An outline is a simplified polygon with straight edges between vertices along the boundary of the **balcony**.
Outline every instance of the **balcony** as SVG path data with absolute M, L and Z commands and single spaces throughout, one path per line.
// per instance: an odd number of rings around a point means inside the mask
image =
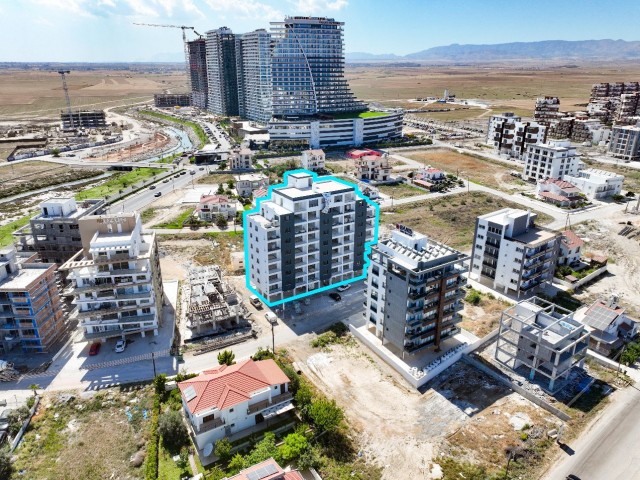
M 290 400 L 294 397 L 291 392 L 286 392 L 272 397 L 270 402 L 268 399 L 256 403 L 249 406 L 247 410 L 248 415 L 261 411 L 271 406 L 276 405 Z
M 224 419 L 220 418 L 215 418 L 215 419 L 205 422 L 202 423 L 196 430 L 196 434 L 200 434 L 214 429 L 224 425 L 225 423 Z
M 114 254 L 109 257 L 105 256 L 99 256 L 97 255 L 93 257 L 94 264 L 103 264 L 117 261 L 136 260 L 136 258 L 132 258 L 129 253 L 122 253 L 118 254 Z

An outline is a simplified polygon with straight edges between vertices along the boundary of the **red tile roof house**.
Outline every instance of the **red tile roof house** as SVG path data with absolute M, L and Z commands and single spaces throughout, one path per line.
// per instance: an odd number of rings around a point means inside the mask
M 305 480 L 297 470 L 289 471 L 284 471 L 272 457 L 266 460 L 241 471 L 237 474 L 231 477 L 226 477 L 222 480 Z
M 236 201 L 222 195 L 202 195 L 196 209 L 199 219 L 205 221 L 214 221 L 218 214 L 224 215 L 228 220 L 234 218 L 237 210 Z
M 560 250 L 557 262 L 558 265 L 573 265 L 580 262 L 581 255 L 581 248 L 584 244 L 584 240 L 580 238 L 571 230 L 561 231 L 561 237 Z
M 544 201 L 563 207 L 573 207 L 585 200 L 580 189 L 571 183 L 559 179 L 549 178 L 538 182 L 536 189 L 536 194 L 541 197 Z
M 184 408 L 191 427 L 191 432 L 203 466 L 212 463 L 215 459 L 212 453 L 216 441 L 228 436 L 233 441 L 265 428 L 270 424 L 270 420 L 293 410 L 292 395 L 289 391 L 289 379 L 273 360 L 254 361 L 249 359 L 230 366 L 223 365 L 205 371 L 198 376 L 179 383 Z

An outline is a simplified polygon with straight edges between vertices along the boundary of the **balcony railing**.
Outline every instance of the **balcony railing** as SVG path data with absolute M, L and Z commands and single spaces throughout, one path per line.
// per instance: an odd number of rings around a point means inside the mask
M 270 402 L 268 399 L 256 403 L 249 406 L 247 410 L 247 414 L 251 414 L 265 409 L 271 406 L 279 404 L 292 399 L 293 397 L 292 392 L 286 392 L 272 397 Z
M 219 427 L 225 424 L 225 423 L 224 419 L 220 418 L 215 418 L 215 419 L 205 422 L 204 422 L 195 430 L 198 434 L 206 432 Z

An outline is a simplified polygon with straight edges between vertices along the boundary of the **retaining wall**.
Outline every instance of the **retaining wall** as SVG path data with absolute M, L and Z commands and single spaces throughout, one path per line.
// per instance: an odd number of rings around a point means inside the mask
M 576 289 L 608 271 L 608 267 L 605 265 L 588 275 L 574 283 L 569 282 L 556 278 L 553 279 L 553 283 L 556 283 L 564 287 L 571 289 Z

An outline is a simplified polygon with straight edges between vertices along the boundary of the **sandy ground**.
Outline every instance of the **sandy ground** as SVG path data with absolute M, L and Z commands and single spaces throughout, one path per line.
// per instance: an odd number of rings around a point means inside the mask
M 330 351 L 320 351 L 300 342 L 287 347 L 300 368 L 316 385 L 345 409 L 350 424 L 357 433 L 364 459 L 384 467 L 383 479 L 433 478 L 428 474 L 433 468 L 433 461 L 438 454 L 450 450 L 445 440 L 450 436 L 473 430 L 483 433 L 492 449 L 500 450 L 505 442 L 517 439 L 514 427 L 509 423 L 513 417 L 538 418 L 537 407 L 500 386 L 481 373 L 461 363 L 456 364 L 443 375 L 423 394 L 410 387 L 400 376 L 364 347 L 355 342 L 346 346 L 333 346 Z M 497 408 L 504 419 L 498 426 L 484 420 Z M 498 435 L 493 445 L 491 435 Z M 470 458 L 475 454 L 470 445 Z

